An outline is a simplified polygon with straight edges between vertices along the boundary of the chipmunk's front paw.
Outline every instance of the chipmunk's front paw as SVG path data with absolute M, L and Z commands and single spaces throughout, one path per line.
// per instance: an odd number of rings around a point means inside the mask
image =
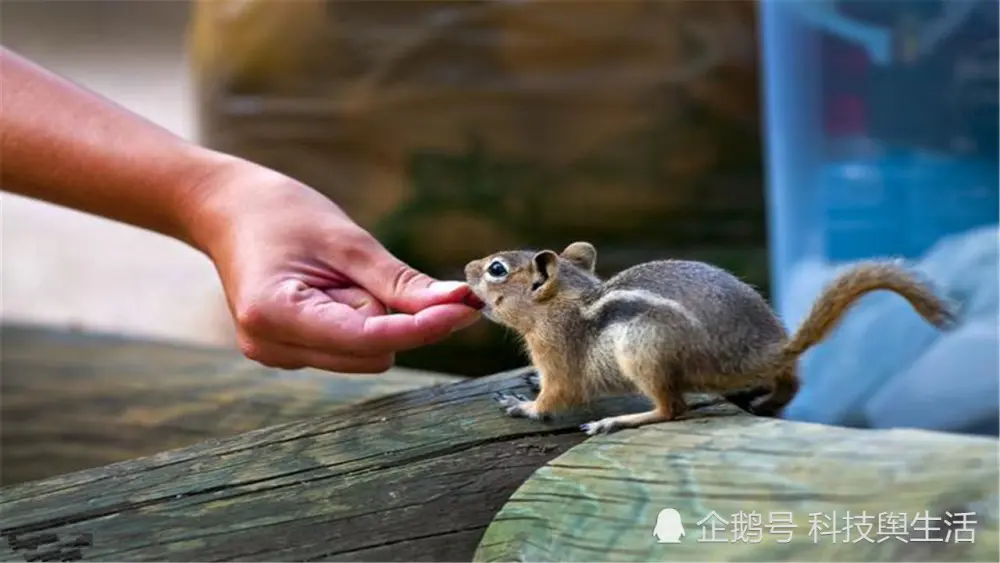
M 507 415 L 516 418 L 528 418 L 534 420 L 547 421 L 549 418 L 547 414 L 539 413 L 536 402 L 528 399 L 522 395 L 514 393 L 498 393 L 494 394 L 494 400 L 500 407 L 504 409 Z

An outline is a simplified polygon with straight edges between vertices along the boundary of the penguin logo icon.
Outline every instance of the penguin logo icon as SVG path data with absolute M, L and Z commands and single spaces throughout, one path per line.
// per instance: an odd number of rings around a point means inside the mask
M 659 512 L 657 518 L 652 534 L 656 538 L 658 543 L 680 543 L 680 539 L 685 533 L 680 514 L 676 509 L 670 508 L 665 508 Z

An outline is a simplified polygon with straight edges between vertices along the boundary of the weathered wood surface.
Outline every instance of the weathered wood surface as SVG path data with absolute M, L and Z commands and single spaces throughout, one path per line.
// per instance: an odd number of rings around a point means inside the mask
M 85 560 L 156 561 L 248 560 L 470 560 L 483 531 L 509 495 L 539 466 L 585 438 L 574 419 L 549 426 L 507 417 L 491 398 L 498 390 L 530 391 L 521 371 L 416 390 L 377 399 L 305 421 L 284 424 L 131 461 L 0 489 L 3 534 L 20 546 L 41 534 L 54 534 L 64 542 L 89 533 L 93 544 L 81 550 Z M 0 560 L 23 560 L 8 541 L 0 541 Z
M 755 418 L 727 404 L 705 404 L 706 396 L 688 398 L 703 405 L 688 419 L 586 440 L 577 425 L 598 416 L 645 407 L 632 397 L 605 400 L 591 410 L 545 424 L 506 417 L 491 399 L 496 390 L 530 393 L 526 370 L 416 390 L 375 399 L 318 416 L 86 471 L 0 488 L 0 561 L 20 561 L 44 551 L 77 552 L 83 560 L 166 561 L 244 560 L 265 561 L 344 560 L 358 561 L 579 560 L 885 560 L 997 560 L 997 441 L 927 433 L 859 431 Z M 846 509 L 879 512 L 976 512 L 975 543 L 924 543 L 827 546 L 808 542 L 808 513 Z M 764 527 L 777 511 L 792 511 L 798 526 L 791 544 L 777 544 L 765 527 L 763 546 L 731 542 L 711 545 L 697 542 L 699 520 L 713 510 L 727 518 L 740 510 L 762 514 Z M 652 532 L 657 512 L 670 507 L 681 512 L 688 530 L 682 544 L 654 544 Z
M 912 430 L 860 430 L 735 415 L 733 408 L 704 409 L 690 423 L 668 423 L 592 438 L 547 463 L 514 493 L 485 533 L 474 560 L 487 561 L 998 561 L 999 443 L 994 439 Z M 661 509 L 678 510 L 685 532 L 678 543 L 658 543 L 654 533 Z M 894 527 L 888 514 L 894 512 L 901 527 Z M 790 515 L 794 528 L 781 526 Z M 669 540 L 669 525 L 661 528 Z M 905 541 L 892 534 L 900 530 Z
M 6 485 L 103 465 L 192 444 L 210 438 L 227 436 L 325 413 L 334 408 L 393 393 L 464 379 L 459 377 L 397 368 L 379 376 L 339 374 L 314 370 L 284 371 L 262 367 L 234 351 L 8 324 L 0 328 L 0 395 L 2 399 L 0 484 Z

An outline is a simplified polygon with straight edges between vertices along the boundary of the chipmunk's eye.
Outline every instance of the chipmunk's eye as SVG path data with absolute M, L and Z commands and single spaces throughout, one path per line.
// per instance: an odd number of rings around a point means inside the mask
M 489 276 L 495 279 L 501 279 L 505 277 L 508 273 L 507 268 L 504 263 L 498 260 L 493 260 L 489 265 L 486 272 Z

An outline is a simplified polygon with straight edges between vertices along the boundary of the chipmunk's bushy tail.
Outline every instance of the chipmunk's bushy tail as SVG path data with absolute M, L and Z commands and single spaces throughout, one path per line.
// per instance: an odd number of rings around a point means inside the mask
M 944 329 L 954 322 L 954 314 L 944 300 L 936 295 L 929 286 L 921 282 L 917 276 L 895 261 L 866 261 L 854 265 L 840 274 L 826 286 L 800 326 L 768 359 L 760 372 L 769 374 L 775 386 L 771 395 L 759 402 L 754 408 L 770 414 L 784 407 L 796 394 L 799 386 L 796 368 L 797 359 L 809 349 L 827 337 L 837 325 L 848 309 L 859 299 L 868 293 L 878 290 L 892 291 L 905 298 L 926 321 L 940 329 Z
M 781 357 L 786 361 L 794 361 L 803 353 L 826 337 L 837 325 L 846 311 L 859 299 L 867 293 L 878 290 L 892 291 L 902 296 L 929 323 L 942 329 L 954 321 L 954 315 L 943 299 L 935 295 L 933 291 L 899 263 L 891 262 L 863 262 L 854 266 L 837 276 L 824 290 L 812 307 L 803 323 L 782 348 Z

